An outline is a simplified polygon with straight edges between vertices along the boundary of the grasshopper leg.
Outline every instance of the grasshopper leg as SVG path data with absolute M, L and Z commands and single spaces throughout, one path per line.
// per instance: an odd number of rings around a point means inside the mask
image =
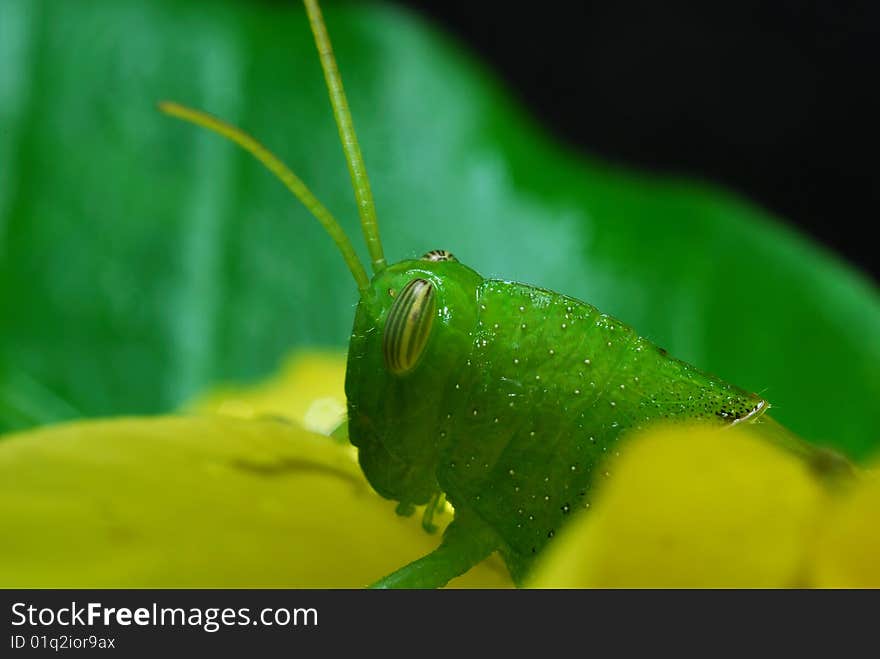
M 425 556 L 414 561 L 372 584 L 370 588 L 382 589 L 393 588 L 438 588 L 444 586 L 452 579 L 463 574 L 501 547 L 501 542 L 497 535 L 482 521 L 468 517 L 462 517 L 457 510 L 456 517 L 444 533 L 442 542 L 438 548 Z
M 422 518 L 422 526 L 425 531 L 432 534 L 436 532 L 437 527 L 433 522 L 434 516 L 443 509 L 445 502 L 445 494 L 439 490 L 433 496 L 425 508 Z

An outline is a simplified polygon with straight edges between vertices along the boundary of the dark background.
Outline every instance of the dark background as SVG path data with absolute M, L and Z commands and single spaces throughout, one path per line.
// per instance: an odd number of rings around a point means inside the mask
M 651 170 L 683 173 L 719 182 L 743 194 L 801 228 L 880 281 L 877 241 L 871 237 L 880 204 L 880 104 L 877 90 L 880 75 L 880 3 L 831 0 L 705 1 L 605 0 L 598 2 L 455 2 L 436 0 L 397 0 L 439 24 L 488 63 L 536 117 L 558 137 L 590 153 Z
M 784 218 L 880 282 L 880 260 L 873 234 L 880 204 L 880 1 L 867 0 L 629 0 L 512 2 L 431 0 L 389 0 L 421 13 L 479 56 L 547 129 L 564 141 L 593 155 L 648 170 L 683 174 L 723 184 Z

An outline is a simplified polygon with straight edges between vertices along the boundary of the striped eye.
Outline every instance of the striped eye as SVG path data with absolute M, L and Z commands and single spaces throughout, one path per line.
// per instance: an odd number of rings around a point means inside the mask
M 383 336 L 383 353 L 386 366 L 391 373 L 397 375 L 404 375 L 414 368 L 426 346 L 434 318 L 436 304 L 434 287 L 429 281 L 417 278 L 408 283 L 400 292 L 393 303 L 388 313 Z
M 424 254 L 421 258 L 421 260 L 431 261 L 435 262 L 442 261 L 457 261 L 456 257 L 449 251 L 445 250 L 433 250 Z

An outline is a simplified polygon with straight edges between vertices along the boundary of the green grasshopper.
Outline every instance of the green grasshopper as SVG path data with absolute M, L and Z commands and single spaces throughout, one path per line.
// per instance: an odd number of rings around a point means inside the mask
M 244 132 L 208 114 L 168 102 L 159 105 L 163 112 L 209 129 L 239 144 L 265 165 L 318 219 L 339 248 L 360 292 L 348 354 L 345 388 L 348 408 L 348 433 L 367 479 L 380 495 L 399 502 L 398 513 L 410 514 L 416 505 L 426 504 L 422 525 L 431 530 L 433 514 L 448 500 L 456 512 L 437 550 L 373 584 L 380 587 L 438 587 L 500 550 L 515 582 L 520 584 L 540 552 L 577 509 L 588 508 L 601 461 L 626 432 L 661 419 L 701 420 L 728 425 L 757 422 L 770 406 L 767 401 L 672 357 L 623 323 L 584 302 L 550 291 L 510 281 L 485 279 L 444 250 L 430 251 L 420 259 L 386 265 L 369 183 L 330 41 L 317 0 L 305 0 L 350 174 L 373 271 L 369 277 L 342 228 L 302 181 L 265 147 Z M 776 425 L 775 440 L 808 457 L 815 451 Z

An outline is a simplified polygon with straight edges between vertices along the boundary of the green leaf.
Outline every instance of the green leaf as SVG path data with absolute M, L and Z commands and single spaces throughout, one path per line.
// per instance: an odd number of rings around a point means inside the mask
M 350 276 L 317 223 L 248 157 L 217 138 L 159 115 L 153 105 L 165 97 L 206 109 L 251 131 L 282 155 L 360 242 L 354 204 L 310 32 L 301 6 L 186 1 L 84 0 L 63 2 L 6 0 L 0 9 L 0 284 L 0 428 L 20 428 L 73 417 L 169 411 L 219 380 L 255 381 L 275 369 L 284 353 L 300 345 L 344 346 L 351 325 L 356 294 Z M 761 210 L 714 186 L 673 178 L 650 177 L 575 155 L 551 141 L 480 66 L 434 29 L 397 8 L 354 4 L 325 11 L 374 187 L 387 255 L 392 261 L 445 247 L 484 275 L 515 279 L 579 297 L 620 318 L 676 355 L 770 399 L 777 417 L 803 436 L 863 457 L 880 441 L 880 298 L 868 281 Z

